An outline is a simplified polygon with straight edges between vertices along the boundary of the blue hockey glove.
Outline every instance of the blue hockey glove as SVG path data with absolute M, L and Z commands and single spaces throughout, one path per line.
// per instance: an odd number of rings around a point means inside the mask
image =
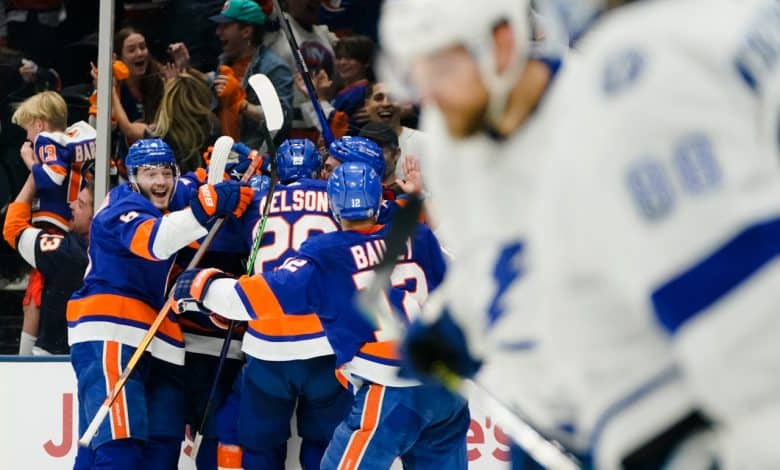
M 250 149 L 250 147 L 241 142 L 233 143 L 231 150 L 231 157 L 234 152 L 237 157 L 234 162 L 232 157 L 230 163 L 226 165 L 225 170 L 230 176 L 230 178 L 237 181 L 241 180 L 243 175 L 249 167 L 254 159 L 260 157 L 257 151 Z M 258 167 L 258 173 L 260 170 Z
M 231 214 L 239 218 L 251 202 L 254 195 L 254 190 L 246 184 L 233 181 L 224 181 L 214 185 L 206 184 L 200 186 L 190 202 L 190 207 L 197 221 L 204 226 L 211 222 L 215 217 L 226 216 Z
M 202 302 L 210 285 L 214 280 L 224 278 L 230 278 L 232 276 L 216 268 L 206 268 L 208 269 L 194 268 L 186 271 L 179 275 L 172 289 L 172 308 L 176 314 L 180 314 L 186 311 L 212 315 L 211 311 L 205 308 Z
M 472 357 L 468 350 L 466 339 L 462 330 L 453 320 L 449 312 L 445 309 L 440 318 L 431 324 L 425 324 L 419 319 L 411 323 L 401 345 L 401 353 L 404 369 L 407 374 L 411 371 L 413 375 L 424 380 L 428 380 L 432 377 L 446 385 L 451 385 L 452 374 L 461 377 L 469 378 L 474 376 L 481 366 L 482 362 Z

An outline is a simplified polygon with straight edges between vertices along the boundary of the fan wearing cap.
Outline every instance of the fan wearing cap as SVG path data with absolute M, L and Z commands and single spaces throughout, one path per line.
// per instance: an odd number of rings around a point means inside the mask
M 258 124 L 263 117 L 258 98 L 248 85 L 248 79 L 254 74 L 261 73 L 267 75 L 273 84 L 284 110 L 285 120 L 281 139 L 289 128 L 292 114 L 293 76 L 289 65 L 271 50 L 262 44 L 267 16 L 254 0 L 226 0 L 220 13 L 209 19 L 217 24 L 216 33 L 222 45 L 222 53 L 219 57 L 219 65 L 211 83 L 219 102 L 218 114 L 223 133 L 243 142 L 253 148 L 261 148 L 263 143 Z

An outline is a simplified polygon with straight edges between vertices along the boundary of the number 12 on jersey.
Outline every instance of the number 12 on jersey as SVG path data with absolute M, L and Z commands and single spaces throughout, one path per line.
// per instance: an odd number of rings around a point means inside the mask
M 407 323 L 418 315 L 422 304 L 428 296 L 428 284 L 423 270 L 416 262 L 401 262 L 396 265 L 389 277 L 394 301 L 396 295 L 402 295 L 399 306 L 392 304 L 387 291 L 382 291 L 379 299 L 372 299 L 371 303 L 375 310 L 365 313 L 374 317 L 379 327 L 375 332 L 376 341 L 399 340 Z M 353 274 L 353 281 L 357 290 L 361 291 L 368 288 L 375 275 L 374 270 L 367 270 Z

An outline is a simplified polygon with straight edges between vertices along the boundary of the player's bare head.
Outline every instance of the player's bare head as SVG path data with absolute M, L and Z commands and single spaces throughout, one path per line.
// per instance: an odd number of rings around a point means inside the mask
M 33 141 L 39 132 L 46 131 L 61 131 L 65 129 L 67 125 L 67 105 L 59 93 L 52 91 L 45 91 L 36 94 L 28 98 L 19 105 L 12 116 L 12 122 L 25 129 L 27 133 L 27 139 Z
M 79 192 L 76 200 L 70 202 L 70 206 L 72 214 L 72 219 L 70 225 L 70 231 L 84 237 L 88 236 L 93 214 L 93 191 L 90 186 L 86 186 Z
M 167 144 L 160 139 L 142 139 L 131 145 L 125 162 L 130 183 L 133 189 L 149 199 L 155 207 L 161 210 L 167 209 L 176 187 L 179 175 L 179 170 L 173 152 Z
M 483 119 L 494 120 L 503 114 L 509 94 L 518 81 L 529 53 L 529 15 L 528 0 L 493 0 L 477 5 L 467 0 L 395 0 L 384 3 L 380 28 L 380 34 L 386 60 L 384 70 L 393 72 L 386 75 L 391 82 L 411 84 L 423 99 L 430 101 L 442 110 L 452 134 L 458 135 L 474 133 Z M 449 119 L 451 114 L 467 116 Z

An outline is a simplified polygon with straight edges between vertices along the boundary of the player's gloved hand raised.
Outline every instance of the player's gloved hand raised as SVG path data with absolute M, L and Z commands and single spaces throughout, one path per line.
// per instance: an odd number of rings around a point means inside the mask
M 233 277 L 225 272 L 216 268 L 196 268 L 185 271 L 179 275 L 172 289 L 172 309 L 175 313 L 180 314 L 184 312 L 195 312 L 209 315 L 213 314 L 210 310 L 206 309 L 202 302 L 210 285 L 214 280 Z
M 227 216 L 231 214 L 237 217 L 241 216 L 251 202 L 254 195 L 254 189 L 246 184 L 233 181 L 224 181 L 214 185 L 206 184 L 200 186 L 196 194 L 190 201 L 190 207 L 194 216 L 201 225 L 205 226 L 216 217 Z
M 475 375 L 482 363 L 469 353 L 464 333 L 461 329 L 453 320 L 446 308 L 439 318 L 432 323 L 426 323 L 418 319 L 411 323 L 401 345 L 402 367 L 403 373 L 427 380 L 432 377 L 448 386 L 454 386 L 453 380 L 462 377 L 469 378 Z
M 231 154 L 227 164 L 225 170 L 230 176 L 231 179 L 238 181 L 240 180 L 255 158 L 262 158 L 257 150 L 254 150 L 242 142 L 235 142 L 231 149 Z M 258 166 L 256 172 L 260 173 L 260 166 Z

